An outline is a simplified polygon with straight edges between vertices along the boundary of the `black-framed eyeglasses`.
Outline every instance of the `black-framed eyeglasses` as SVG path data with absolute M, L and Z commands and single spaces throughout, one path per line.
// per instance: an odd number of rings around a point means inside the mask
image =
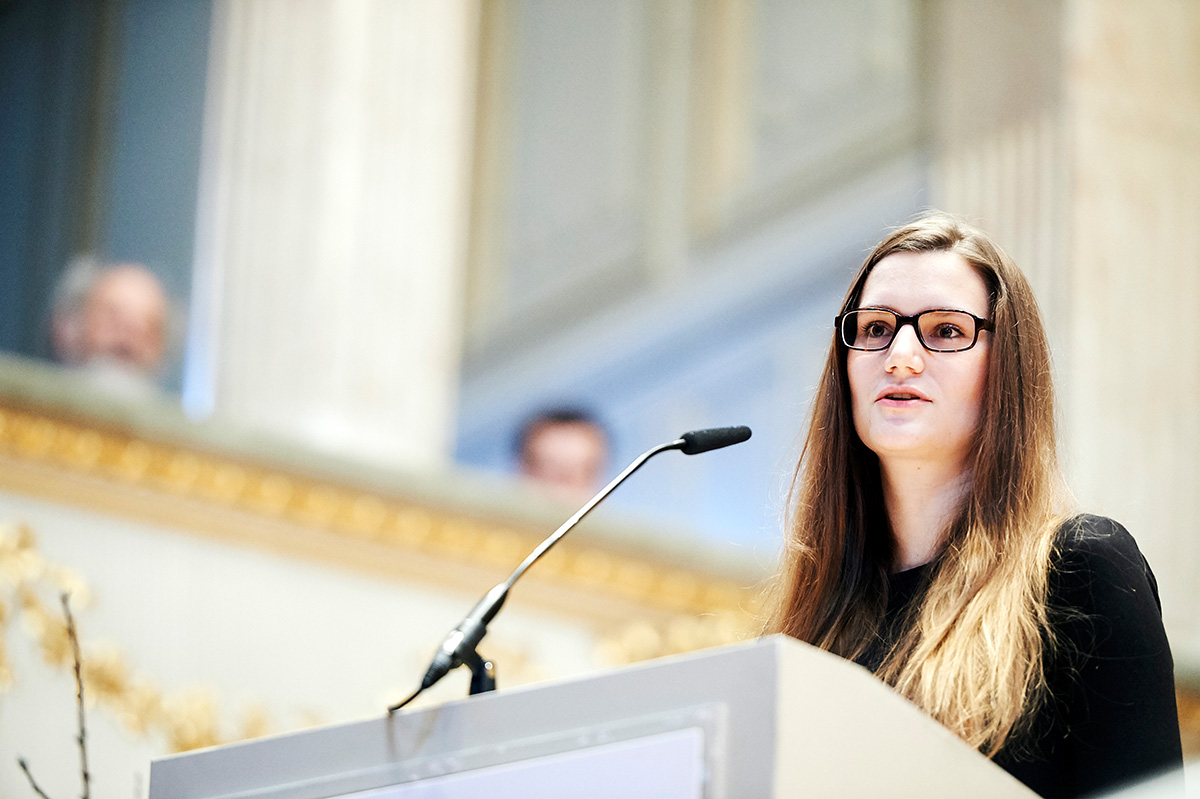
M 981 330 L 994 330 L 994 324 L 965 311 L 950 309 L 930 309 L 913 316 L 904 316 L 884 308 L 862 308 L 843 313 L 834 320 L 842 343 L 849 348 L 862 351 L 877 351 L 887 349 L 900 329 L 905 325 L 912 324 L 919 340 L 927 350 L 935 352 L 956 352 L 970 349 L 976 344 Z

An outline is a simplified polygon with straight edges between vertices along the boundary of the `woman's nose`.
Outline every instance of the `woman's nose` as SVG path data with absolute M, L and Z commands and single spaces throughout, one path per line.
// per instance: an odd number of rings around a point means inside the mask
M 885 366 L 889 372 L 899 368 L 904 368 L 916 373 L 923 371 L 923 362 L 924 348 L 919 339 L 914 324 L 905 324 L 898 329 L 888 349 L 887 360 Z

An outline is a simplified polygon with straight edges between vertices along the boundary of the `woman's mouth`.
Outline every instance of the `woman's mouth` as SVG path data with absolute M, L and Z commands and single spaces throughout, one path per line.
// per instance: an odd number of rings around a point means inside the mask
M 911 389 L 902 388 L 900 389 L 889 389 L 881 391 L 876 401 L 890 406 L 901 407 L 911 406 L 917 403 L 930 402 L 929 398 L 922 393 Z

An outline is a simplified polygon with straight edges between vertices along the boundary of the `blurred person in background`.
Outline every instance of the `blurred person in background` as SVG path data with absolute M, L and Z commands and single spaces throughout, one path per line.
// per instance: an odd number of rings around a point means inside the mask
M 594 415 L 578 408 L 563 407 L 546 409 L 530 417 L 522 426 L 516 442 L 516 453 L 520 472 L 530 480 L 544 487 L 557 498 L 573 503 L 582 503 L 591 497 L 600 487 L 609 454 L 609 437 L 603 426 Z
M 104 264 L 92 256 L 82 256 L 75 259 L 64 272 L 54 291 L 50 322 L 50 335 L 53 354 L 58 363 L 80 370 L 105 390 L 128 395 L 155 393 L 167 358 L 173 325 L 172 304 L 159 278 L 145 266 L 135 263 Z

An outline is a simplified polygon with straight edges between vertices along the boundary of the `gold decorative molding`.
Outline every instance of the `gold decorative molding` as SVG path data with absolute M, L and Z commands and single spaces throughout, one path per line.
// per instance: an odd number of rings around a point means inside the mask
M 546 531 L 490 519 L 473 509 L 450 509 L 296 471 L 137 435 L 125 429 L 0 399 L 0 488 L 91 509 L 174 526 L 204 535 L 404 577 L 482 591 L 496 575 L 503 576 L 542 539 Z M 561 608 L 563 590 L 587 593 L 591 615 L 607 630 L 620 630 L 633 607 L 645 611 L 648 622 L 667 630 L 678 615 L 700 617 L 717 628 L 734 619 L 742 632 L 752 631 L 758 591 L 727 577 L 680 566 L 640 553 L 567 541 L 551 550 L 523 586 L 523 593 Z

